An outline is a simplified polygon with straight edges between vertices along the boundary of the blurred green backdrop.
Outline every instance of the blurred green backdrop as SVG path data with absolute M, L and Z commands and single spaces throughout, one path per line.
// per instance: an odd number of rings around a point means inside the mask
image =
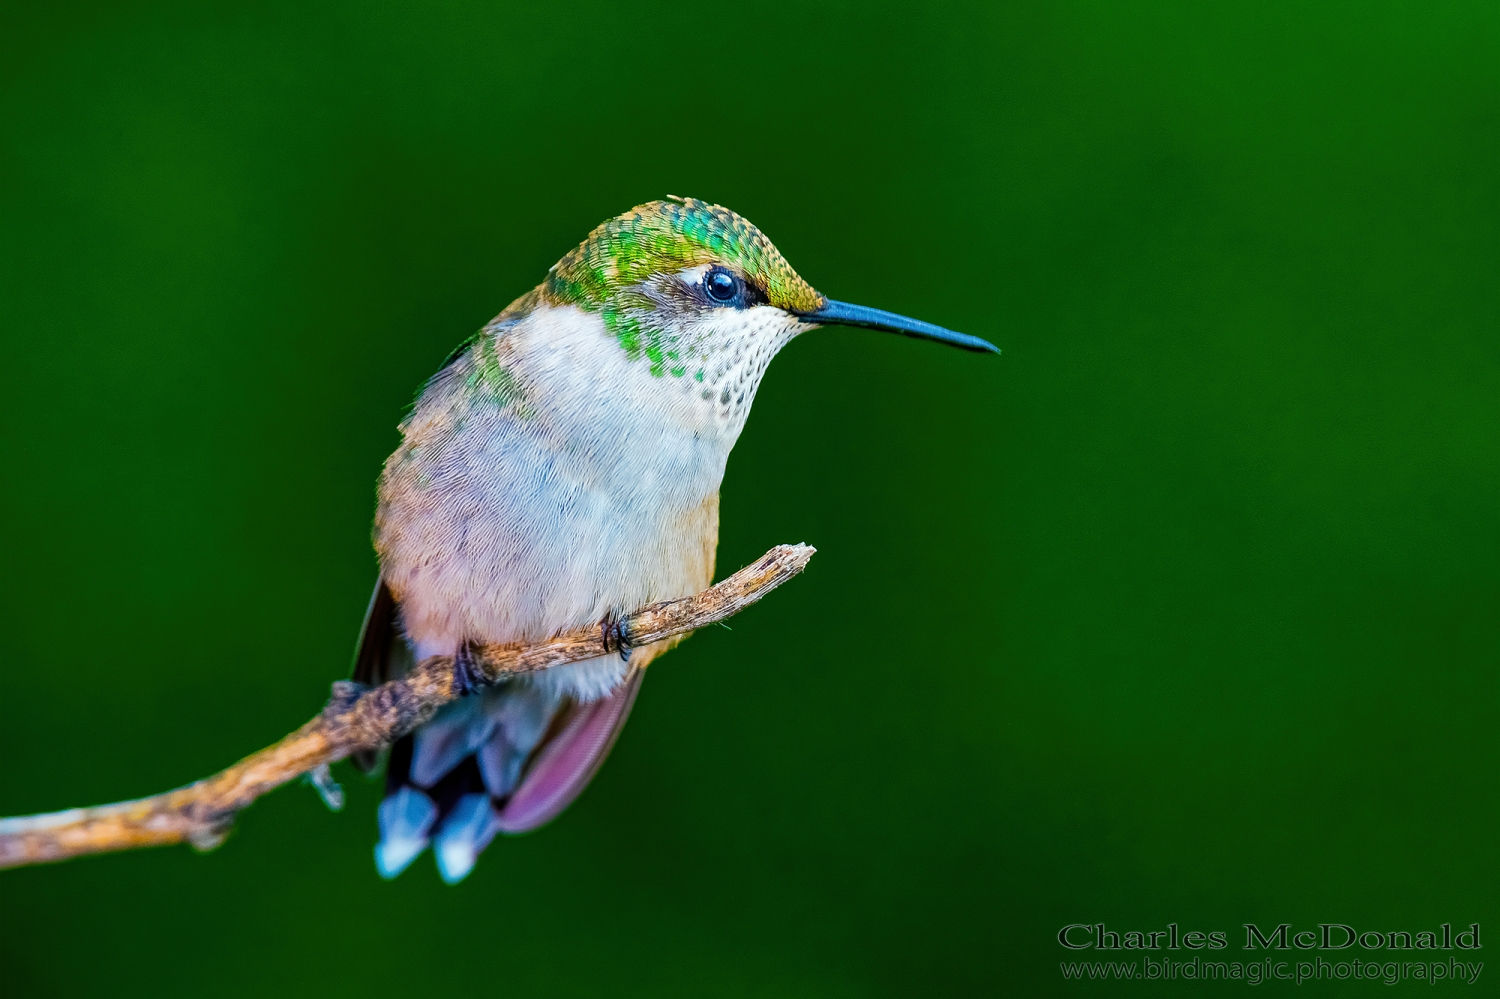
M 966 995 L 1100 992 L 1061 980 L 1063 924 L 1226 930 L 1237 958 L 1245 921 L 1406 929 L 1497 920 L 1497 689 L 1500 540 L 1500 8 L 1492 3 L 765 4 L 57 4 L 8 7 L 0 24 L 0 386 L 5 446 L 0 512 L 6 640 L 0 659 L 0 815 L 152 793 L 212 772 L 310 717 L 346 668 L 375 571 L 369 540 L 374 480 L 410 395 L 447 353 L 606 217 L 667 192 L 719 200 L 761 225 L 812 284 L 835 297 L 897 310 L 997 341 L 1000 359 L 851 331 L 804 336 L 774 363 L 725 479 L 721 576 L 781 541 L 820 547 L 808 574 L 732 624 L 700 635 L 658 665 L 612 758 L 580 802 L 543 833 L 495 844 L 463 885 L 443 887 L 426 858 L 392 884 L 372 869 L 377 787 L 340 768 L 352 802 L 335 816 L 302 786 L 263 799 L 219 852 L 152 851 L 0 874 L 0 989 L 7 995 Z

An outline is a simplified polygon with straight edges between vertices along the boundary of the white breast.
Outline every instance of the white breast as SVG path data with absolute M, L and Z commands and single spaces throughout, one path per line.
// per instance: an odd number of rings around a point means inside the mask
M 757 357 L 711 372 L 703 379 L 652 374 L 644 358 L 632 362 L 595 315 L 573 308 L 541 308 L 511 327 L 489 333 L 479 346 L 493 355 L 469 353 L 434 379 L 403 426 L 404 442 L 388 461 L 380 484 L 375 539 L 385 581 L 401 604 L 403 624 L 418 656 L 454 652 L 463 641 L 500 642 L 534 640 L 648 603 L 697 591 L 711 582 L 718 524 L 718 492 L 730 448 L 741 429 L 754 389 L 765 362 Z M 599 697 L 620 678 L 618 657 L 555 676 L 583 698 Z M 483 377 L 503 368 L 504 393 Z M 735 389 L 728 405 L 721 402 L 725 386 Z

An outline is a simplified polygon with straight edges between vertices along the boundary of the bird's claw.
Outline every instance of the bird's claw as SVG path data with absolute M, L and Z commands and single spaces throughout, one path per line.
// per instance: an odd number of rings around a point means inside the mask
M 610 612 L 601 621 L 601 640 L 605 653 L 618 652 L 623 662 L 629 662 L 632 649 L 627 621 Z
M 339 812 L 344 806 L 344 793 L 341 785 L 333 779 L 329 764 L 323 763 L 304 774 L 303 781 L 315 788 L 326 806 L 332 811 Z
M 454 657 L 453 671 L 454 677 L 454 686 L 460 696 L 467 696 L 476 692 L 488 685 L 488 680 L 483 671 L 479 666 L 472 646 L 466 643 L 460 647 Z

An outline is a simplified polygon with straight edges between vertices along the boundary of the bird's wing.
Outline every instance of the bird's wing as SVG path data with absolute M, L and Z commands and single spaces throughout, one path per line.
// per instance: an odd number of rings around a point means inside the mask
M 617 690 L 606 698 L 589 703 L 572 705 L 553 723 L 555 734 L 538 749 L 516 790 L 499 810 L 499 830 L 509 833 L 525 832 L 545 824 L 567 807 L 587 785 L 604 761 L 629 715 L 644 675 L 644 668 L 634 668 Z
M 389 671 L 389 659 L 396 636 L 397 604 L 382 577 L 377 582 L 366 612 L 354 660 L 352 680 L 367 686 L 376 686 L 392 678 Z
M 353 665 L 352 680 L 369 687 L 377 686 L 399 675 L 410 653 L 398 632 L 398 606 L 383 578 L 377 581 L 365 618 Z M 363 772 L 370 773 L 376 768 L 379 753 L 361 750 L 350 757 L 355 766 Z

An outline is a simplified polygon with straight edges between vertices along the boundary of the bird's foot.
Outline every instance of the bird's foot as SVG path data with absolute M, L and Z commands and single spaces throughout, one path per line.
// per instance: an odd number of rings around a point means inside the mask
M 476 692 L 487 686 L 489 682 L 484 672 L 478 663 L 475 647 L 468 642 L 459 647 L 454 657 L 453 673 L 454 677 L 454 687 L 460 696 L 467 696 Z
M 333 779 L 329 765 L 323 762 L 303 775 L 303 782 L 315 788 L 324 803 L 331 811 L 338 812 L 344 807 L 344 795 L 342 787 Z
M 611 611 L 601 621 L 601 640 L 605 653 L 618 652 L 623 662 L 629 662 L 632 649 L 627 622 Z

